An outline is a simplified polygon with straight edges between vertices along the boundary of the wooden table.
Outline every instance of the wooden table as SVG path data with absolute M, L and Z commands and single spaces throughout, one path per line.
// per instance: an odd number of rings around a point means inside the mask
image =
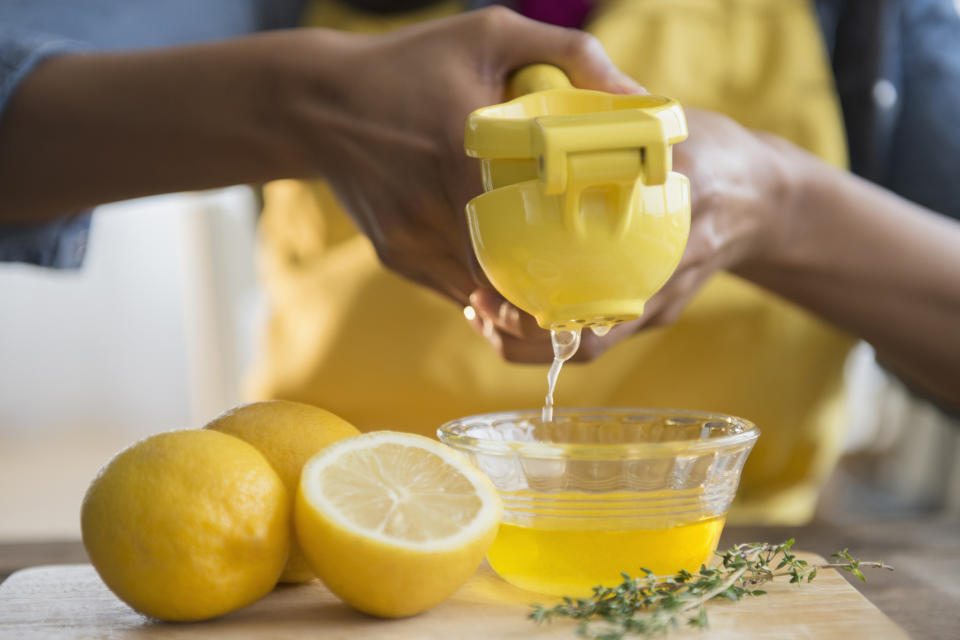
M 863 583 L 847 574 L 848 580 L 882 611 L 915 638 L 943 639 L 960 637 L 960 519 L 927 520 L 912 518 L 899 520 L 846 523 L 842 524 L 816 523 L 802 527 L 728 527 L 721 539 L 721 549 L 737 542 L 755 541 L 781 541 L 794 536 L 797 548 L 815 552 L 825 557 L 843 548 L 848 548 L 853 555 L 862 560 L 883 560 L 896 568 L 895 572 L 873 571 L 865 573 L 869 582 Z
M 953 638 L 960 624 L 960 520 L 905 520 L 839 524 L 819 523 L 801 527 L 727 527 L 721 542 L 722 548 L 738 542 L 763 541 L 778 542 L 790 537 L 797 538 L 797 547 L 826 556 L 845 547 L 862 560 L 883 560 L 897 568 L 893 573 L 875 571 L 867 573 L 868 583 L 850 580 L 863 594 L 912 636 L 918 638 Z M 47 564 L 83 562 L 86 558 L 82 545 L 75 541 L 0 544 L 0 580 L 23 567 Z

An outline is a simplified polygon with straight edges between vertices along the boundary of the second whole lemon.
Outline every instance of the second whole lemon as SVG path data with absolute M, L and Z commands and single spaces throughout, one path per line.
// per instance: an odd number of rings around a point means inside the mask
M 192 430 L 157 434 L 128 447 L 107 463 L 88 489 L 82 505 L 81 521 L 83 542 L 93 566 L 110 589 L 134 609 L 149 616 L 169 621 L 195 621 L 219 616 L 253 602 L 272 590 L 285 564 L 290 543 L 288 498 L 280 478 L 254 446 L 222 433 Z
M 207 424 L 205 428 L 235 436 L 251 444 L 259 450 L 274 468 L 283 482 L 290 498 L 291 515 L 302 467 L 309 458 L 331 443 L 361 433 L 357 428 L 330 412 L 311 405 L 283 400 L 268 400 L 242 405 L 224 412 Z M 293 535 L 291 526 L 291 549 L 289 559 L 279 581 L 283 582 L 304 582 L 314 577 Z

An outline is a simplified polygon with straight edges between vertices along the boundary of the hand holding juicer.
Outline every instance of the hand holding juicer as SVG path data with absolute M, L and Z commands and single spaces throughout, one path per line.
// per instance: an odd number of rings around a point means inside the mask
M 688 137 L 682 107 L 673 99 L 650 95 L 619 95 L 573 88 L 561 69 L 540 63 L 518 71 L 509 87 L 512 101 L 475 110 L 468 118 L 465 136 L 466 154 L 481 159 L 485 192 L 467 203 L 467 216 L 474 250 L 488 279 L 509 302 L 534 316 L 541 327 L 556 330 L 607 326 L 640 317 L 646 301 L 665 283 L 677 266 L 685 248 L 690 222 L 689 182 L 685 176 L 672 171 L 672 145 Z

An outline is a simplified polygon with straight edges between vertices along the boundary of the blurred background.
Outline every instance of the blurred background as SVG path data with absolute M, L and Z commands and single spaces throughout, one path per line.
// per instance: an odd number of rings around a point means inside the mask
M 155 431 L 200 426 L 221 411 L 240 402 L 243 374 L 251 358 L 266 311 L 255 270 L 257 197 L 249 188 L 237 187 L 221 191 L 163 196 L 102 207 L 94 218 L 85 267 L 78 271 L 60 271 L 0 263 L 0 495 L 0 542 L 79 539 L 79 513 L 83 492 L 100 467 L 119 449 Z M 847 362 L 848 424 L 845 459 L 823 491 L 818 517 L 829 521 L 862 520 L 891 516 L 960 516 L 960 428 L 936 408 L 920 400 L 875 364 L 872 349 L 861 343 Z
M 254 271 L 256 200 L 250 188 L 239 187 L 213 192 L 161 196 L 101 207 L 95 215 L 83 269 L 62 271 L 8 263 L 0 265 L 0 472 L 0 541 L 79 539 L 79 508 L 86 486 L 112 454 L 136 440 L 158 431 L 200 426 L 222 410 L 239 403 L 241 379 L 255 341 L 255 327 L 262 309 Z

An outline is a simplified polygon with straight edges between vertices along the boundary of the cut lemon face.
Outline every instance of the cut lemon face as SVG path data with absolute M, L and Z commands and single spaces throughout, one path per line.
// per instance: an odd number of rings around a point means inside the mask
M 382 431 L 344 439 L 329 446 L 308 461 L 303 469 L 295 507 L 295 532 L 310 566 L 334 593 L 357 610 L 384 617 L 399 617 L 417 614 L 445 600 L 473 574 L 496 535 L 501 515 L 500 499 L 492 483 L 462 455 L 440 443 L 419 435 Z

